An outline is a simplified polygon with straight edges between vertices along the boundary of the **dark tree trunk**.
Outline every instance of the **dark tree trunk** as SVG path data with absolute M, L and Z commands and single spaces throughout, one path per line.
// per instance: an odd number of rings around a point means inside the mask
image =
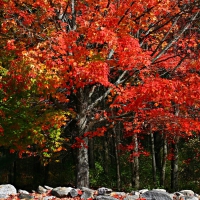
M 103 152 L 105 152 L 104 161 L 104 170 L 106 175 L 108 175 L 109 171 L 109 162 L 110 164 L 109 154 L 108 139 L 107 134 L 105 134 L 104 139 L 104 147 L 105 151 Z
M 163 188 L 165 186 L 165 182 L 166 168 L 167 153 L 167 141 L 165 133 L 163 136 L 163 154 L 162 165 L 161 176 L 160 180 L 160 184 Z
M 16 166 L 17 164 L 15 159 L 11 164 L 10 168 L 9 179 L 9 183 L 10 183 L 14 185 L 15 185 L 16 181 L 16 172 L 17 174 L 16 170 Z
M 173 156 L 173 158 L 171 162 L 171 188 L 173 191 L 177 191 L 178 189 L 178 152 L 179 154 L 178 149 L 179 136 L 174 136 L 174 140 L 172 144 Z M 179 116 L 179 105 L 173 104 L 174 106 L 174 110 L 175 116 Z
M 139 188 L 140 183 L 139 178 L 139 156 L 140 155 L 136 156 L 133 158 L 132 169 L 132 184 L 135 189 L 138 190 Z M 133 141 L 134 145 L 135 146 L 134 151 L 136 154 L 139 153 L 138 150 L 138 140 L 137 135 L 136 133 L 133 137 Z
M 88 143 L 89 141 L 89 166 L 92 170 L 93 169 L 95 168 L 95 164 L 94 151 L 94 139 L 92 138 L 90 139 L 89 139 Z
M 152 158 L 152 164 L 153 178 L 153 182 L 155 186 L 157 183 L 157 178 L 156 177 L 157 173 L 155 172 L 157 172 L 156 165 L 155 150 L 154 136 L 152 132 L 150 133 L 151 139 L 151 144 Z
M 173 191 L 177 191 L 178 189 L 178 138 L 176 135 L 176 137 L 173 144 L 172 143 L 173 153 L 173 158 L 171 162 L 171 188 Z
M 89 170 L 88 153 L 88 148 L 84 146 L 82 146 L 82 147 L 78 149 L 78 156 L 77 161 L 78 159 L 77 166 L 77 188 L 85 187 L 89 187 Z M 88 138 L 84 138 L 85 145 L 88 145 Z
M 48 182 L 49 173 L 50 167 L 50 163 L 48 160 L 48 162 L 44 167 L 44 174 L 43 185 L 46 185 Z
M 84 144 L 81 144 L 81 146 L 77 151 L 77 165 L 76 170 L 77 168 L 76 180 L 76 184 L 78 188 L 85 187 L 89 187 L 89 164 L 88 145 L 88 139 L 89 138 L 85 137 L 83 138 Z M 89 98 L 88 98 L 86 89 L 80 89 L 80 90 L 77 95 L 77 107 L 78 121 L 76 125 L 77 125 L 77 131 L 76 133 L 77 137 L 83 137 L 84 133 L 88 131 L 90 127 L 89 126 L 88 121 L 88 117 L 86 113 L 87 105 L 88 107 Z
M 114 143 L 115 151 L 116 165 L 117 181 L 117 188 L 119 192 L 121 188 L 121 181 L 120 166 L 120 162 L 118 148 L 119 141 L 120 131 L 120 125 L 119 123 L 113 128 L 114 136 Z

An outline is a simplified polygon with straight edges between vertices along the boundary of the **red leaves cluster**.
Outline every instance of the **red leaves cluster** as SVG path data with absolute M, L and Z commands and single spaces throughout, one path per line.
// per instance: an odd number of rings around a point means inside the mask
M 150 53 L 148 52 L 144 52 L 141 48 L 138 40 L 130 36 L 125 36 L 118 39 L 118 48 L 116 49 L 116 53 L 118 53 L 119 63 L 122 69 L 125 70 L 132 70 L 135 68 L 139 69 L 143 67 L 144 66 L 149 66 L 151 63 L 150 57 Z
M 105 127 L 101 127 L 99 128 L 98 128 L 94 131 L 90 132 L 86 132 L 84 135 L 84 137 L 90 137 L 88 138 L 99 137 L 104 136 L 104 134 L 107 130 L 107 128 Z

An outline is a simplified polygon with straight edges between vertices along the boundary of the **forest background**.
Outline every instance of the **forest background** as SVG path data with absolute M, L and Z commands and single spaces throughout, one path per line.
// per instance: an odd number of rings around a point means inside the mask
M 200 146 L 199 134 L 200 128 L 200 61 L 199 53 L 200 29 L 199 0 L 135 0 L 17 0 L 0 0 L 0 125 L 0 164 L 1 183 L 11 183 L 20 188 L 32 189 L 40 184 L 53 186 L 68 185 L 82 186 L 95 188 L 101 186 L 105 186 L 118 190 L 163 187 L 170 191 L 187 188 L 200 193 L 200 170 L 199 166 Z

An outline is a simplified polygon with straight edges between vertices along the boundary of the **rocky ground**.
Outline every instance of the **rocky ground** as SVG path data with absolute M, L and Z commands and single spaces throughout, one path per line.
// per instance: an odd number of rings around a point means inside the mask
M 192 190 L 184 190 L 170 194 L 163 189 L 157 189 L 149 190 L 145 189 L 138 191 L 132 191 L 131 193 L 117 192 L 113 192 L 112 189 L 102 187 L 96 190 L 93 190 L 89 188 L 83 187 L 80 189 L 69 187 L 60 187 L 52 188 L 48 186 L 43 186 L 45 187 L 39 186 L 37 190 L 30 193 L 24 190 L 17 190 L 13 185 L 9 184 L 5 184 L 0 186 L 0 200 L 20 200 L 18 199 L 26 200 L 30 199 L 41 200 L 59 200 L 57 199 L 69 200 L 119 200 L 117 199 L 124 200 L 200 200 L 199 195 L 194 193 Z

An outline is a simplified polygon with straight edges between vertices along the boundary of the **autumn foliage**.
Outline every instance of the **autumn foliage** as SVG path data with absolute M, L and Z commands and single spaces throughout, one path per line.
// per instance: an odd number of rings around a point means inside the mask
M 82 0 L 78 1 L 50 0 L 23 0 L 15 1 L 0 0 L 0 131 L 1 145 L 21 153 L 39 153 L 44 155 L 65 149 L 63 145 L 69 142 L 68 137 L 63 133 L 73 120 L 76 124 L 75 129 L 80 130 L 75 136 L 72 147 L 81 147 L 86 137 L 102 136 L 119 122 L 123 124 L 124 137 L 147 134 L 151 132 L 159 132 L 166 135 L 168 142 L 173 142 L 174 137 L 187 138 L 200 131 L 199 113 L 200 105 L 200 96 L 199 19 L 199 2 L 181 0 L 169 1 L 147 0 L 139 1 L 126 0 L 122 1 L 114 0 Z M 132 151 L 134 144 L 122 144 L 121 148 Z

